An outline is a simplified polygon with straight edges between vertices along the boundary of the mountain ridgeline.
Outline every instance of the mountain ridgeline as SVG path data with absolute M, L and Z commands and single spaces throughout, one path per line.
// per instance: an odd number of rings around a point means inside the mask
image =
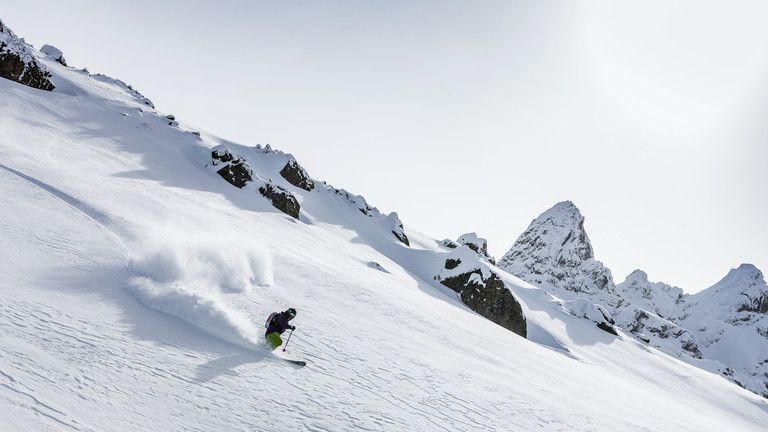
M 692 364 L 722 375 L 739 385 L 768 398 L 768 288 L 761 272 L 754 265 L 744 264 L 732 270 L 716 285 L 692 295 L 683 293 L 682 289 L 660 282 L 651 282 L 645 272 L 636 269 L 622 282 L 616 285 L 609 269 L 596 259 L 584 225 L 584 218 L 578 208 L 569 200 L 557 204 L 535 219 L 500 260 L 499 267 L 561 299 L 564 308 L 573 314 L 592 321 L 602 329 L 615 333 L 615 327 L 662 351 Z

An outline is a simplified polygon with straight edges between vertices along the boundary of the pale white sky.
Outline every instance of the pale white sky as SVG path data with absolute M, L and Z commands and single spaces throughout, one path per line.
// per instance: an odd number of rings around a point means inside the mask
M 768 3 L 761 1 L 525 1 L 216 1 L 37 1 L 5 0 L 0 18 L 37 47 L 46 42 L 61 48 L 71 65 L 123 79 L 150 97 L 161 110 L 218 135 L 248 145 L 269 144 L 294 154 L 313 176 L 362 195 L 383 211 L 398 211 L 405 224 L 442 239 L 471 231 L 488 238 L 491 251 L 499 259 L 533 218 L 559 200 L 571 199 L 581 208 L 598 259 L 611 268 L 617 283 L 636 267 L 647 271 L 652 280 L 661 280 L 694 292 L 709 286 L 743 261 L 768 271 L 768 25 Z

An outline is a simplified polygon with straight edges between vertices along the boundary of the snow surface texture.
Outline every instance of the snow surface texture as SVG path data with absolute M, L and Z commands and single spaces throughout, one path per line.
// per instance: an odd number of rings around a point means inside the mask
M 584 228 L 584 218 L 572 202 L 561 202 L 534 220 L 499 263 L 501 267 L 563 299 L 567 310 L 599 324 L 600 314 L 594 311 L 585 314 L 585 305 L 597 305 L 609 314 L 616 324 L 640 340 L 689 363 L 719 374 L 756 393 L 768 397 L 768 288 L 761 272 L 748 263 L 730 271 L 724 279 L 712 287 L 693 295 L 687 295 L 679 288 L 660 282 L 651 282 L 645 272 L 638 270 L 631 273 L 624 282 L 614 286 L 610 271 L 594 260 L 593 250 Z
M 240 146 L 197 131 L 153 109 L 150 101 L 121 81 L 70 68 L 34 52 L 51 73 L 55 91 L 43 92 L 0 78 L 0 320 L 0 416 L 3 431 L 254 430 L 357 431 L 361 430 L 682 431 L 763 430 L 768 418 L 766 401 L 718 376 L 679 361 L 620 333 L 617 338 L 567 311 L 551 294 L 491 266 L 520 301 L 527 319 L 527 340 L 469 311 L 455 293 L 432 278 L 448 256 L 437 240 L 405 228 L 409 246 L 392 234 L 393 217 L 377 212 L 361 198 L 316 180 L 311 191 L 292 185 L 278 173 L 284 166 L 266 148 Z M 246 157 L 254 174 L 289 190 L 302 203 L 299 220 L 283 214 L 252 190 L 235 188 L 207 167 L 213 147 L 223 144 Z M 260 345 L 264 319 L 270 312 L 295 306 L 299 312 L 287 355 L 310 363 L 300 370 L 274 356 Z

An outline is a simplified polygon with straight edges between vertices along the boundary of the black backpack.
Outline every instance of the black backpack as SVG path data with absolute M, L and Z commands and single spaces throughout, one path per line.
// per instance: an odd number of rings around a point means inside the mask
M 272 321 L 278 314 L 277 312 L 272 312 L 268 317 L 265 323 L 265 328 L 268 329 Z

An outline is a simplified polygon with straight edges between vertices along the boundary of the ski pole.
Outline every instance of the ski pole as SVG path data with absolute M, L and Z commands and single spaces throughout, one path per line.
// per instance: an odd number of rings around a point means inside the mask
M 291 330 L 284 346 L 282 350 L 284 353 L 285 351 L 287 346 L 290 340 L 291 336 L 293 332 L 293 330 Z

